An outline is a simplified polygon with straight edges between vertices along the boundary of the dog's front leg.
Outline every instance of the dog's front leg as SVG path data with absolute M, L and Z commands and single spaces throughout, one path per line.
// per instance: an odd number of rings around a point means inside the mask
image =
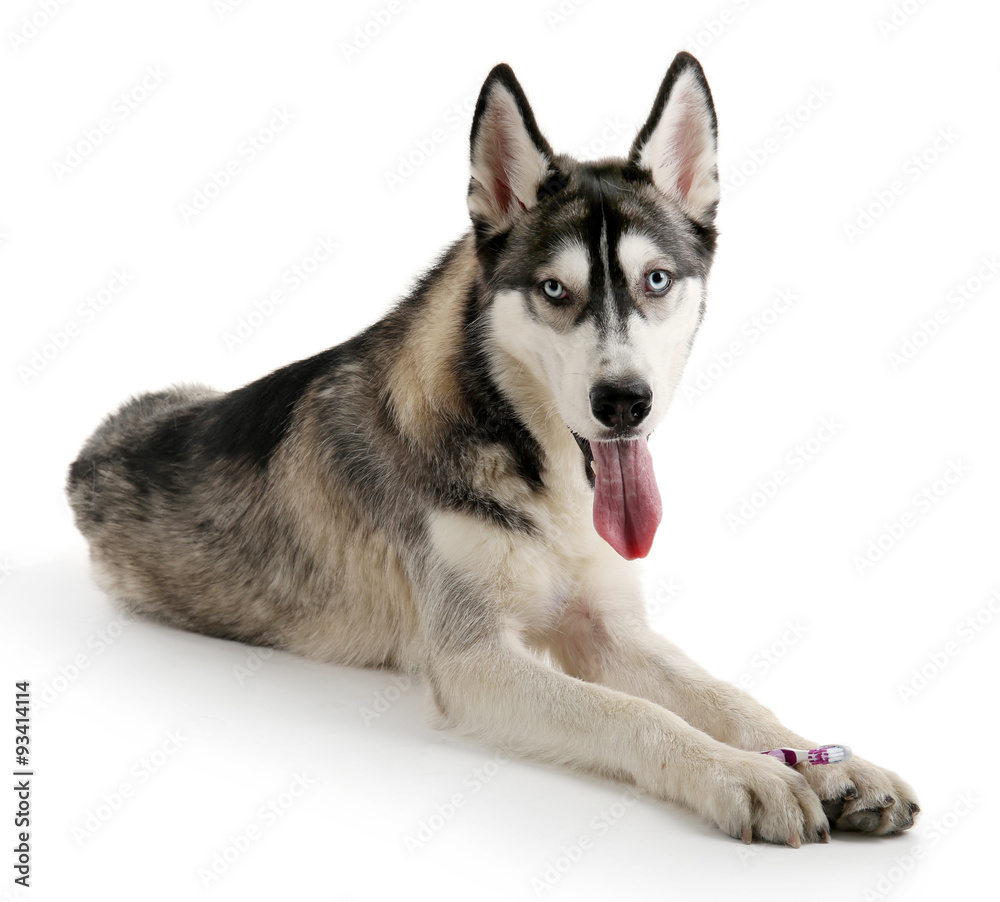
M 494 614 L 493 604 L 471 602 L 467 599 L 455 600 L 464 612 L 460 624 L 448 616 L 428 624 L 429 643 L 425 673 L 437 706 L 451 726 L 512 751 L 622 779 L 659 798 L 678 802 L 712 819 L 725 833 L 748 840 L 752 836 L 797 846 L 801 842 L 828 838 L 828 823 L 817 797 L 800 774 L 769 757 L 749 753 L 718 742 L 674 713 L 650 701 L 568 676 L 536 658 Z
M 817 745 L 785 727 L 771 711 L 742 690 L 709 674 L 672 643 L 649 628 L 641 606 L 626 602 L 615 605 L 579 605 L 569 609 L 552 650 L 566 671 L 577 676 L 653 702 L 676 713 L 686 721 L 721 742 L 746 750 L 761 751 L 778 747 L 811 748 Z M 919 809 L 913 790 L 894 773 L 857 757 L 843 765 L 797 766 L 821 800 L 833 827 L 885 835 L 908 829 Z

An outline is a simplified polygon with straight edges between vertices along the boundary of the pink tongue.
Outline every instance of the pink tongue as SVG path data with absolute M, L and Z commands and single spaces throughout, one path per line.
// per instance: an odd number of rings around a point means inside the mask
M 662 506 L 653 471 L 652 460 L 646 440 L 638 439 L 619 442 L 592 442 L 591 447 L 596 467 L 595 479 L 594 524 L 597 531 L 621 556 L 629 560 L 647 556 L 662 515 Z

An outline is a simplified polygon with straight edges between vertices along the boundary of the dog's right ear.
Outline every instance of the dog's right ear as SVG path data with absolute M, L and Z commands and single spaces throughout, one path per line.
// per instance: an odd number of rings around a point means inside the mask
M 476 225 L 484 225 L 494 232 L 505 231 L 518 214 L 537 203 L 539 188 L 550 175 L 551 148 L 540 132 L 526 98 L 510 67 L 501 63 L 490 72 L 480 92 L 473 119 L 471 134 L 471 174 L 468 201 L 471 216 Z

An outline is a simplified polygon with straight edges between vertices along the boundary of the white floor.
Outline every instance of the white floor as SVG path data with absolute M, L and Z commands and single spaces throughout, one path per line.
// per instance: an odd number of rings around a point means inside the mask
M 20 677 L 32 680 L 33 889 L 0 898 L 61 901 L 80 897 L 107 900 L 208 898 L 353 900 L 438 899 L 815 899 L 937 899 L 962 894 L 987 898 L 975 889 L 995 846 L 991 809 L 998 790 L 995 773 L 948 745 L 949 738 L 970 735 L 951 697 L 978 696 L 985 671 L 967 659 L 944 693 L 930 689 L 909 707 L 880 710 L 877 697 L 847 672 L 842 696 L 857 711 L 833 710 L 828 719 L 839 728 L 830 739 L 850 739 L 871 757 L 899 769 L 918 787 L 925 814 L 910 834 L 879 840 L 836 834 L 831 845 L 802 847 L 743 846 L 682 809 L 630 794 L 621 787 L 528 761 L 514 761 L 425 727 L 421 687 L 387 673 L 325 666 L 276 653 L 267 658 L 243 646 L 117 618 L 103 595 L 89 582 L 83 550 L 13 572 L 4 585 L 3 635 L 13 641 L 5 658 L 5 688 Z M 782 664 L 782 709 L 802 709 L 801 721 L 818 722 L 805 708 L 830 693 L 804 690 L 809 663 L 801 657 Z M 932 736 L 936 744 L 914 743 L 914 735 Z M 939 722 L 933 733 L 916 725 Z

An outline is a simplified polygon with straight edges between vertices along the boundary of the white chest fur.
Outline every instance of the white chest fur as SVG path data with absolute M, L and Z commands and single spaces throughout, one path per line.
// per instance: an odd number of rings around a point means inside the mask
M 582 455 L 567 429 L 566 440 L 550 448 L 544 491 L 533 493 L 520 482 L 502 480 L 492 485 L 493 493 L 523 512 L 533 525 L 532 533 L 513 530 L 466 513 L 447 511 L 434 513 L 429 529 L 435 554 L 446 567 L 462 575 L 486 595 L 485 602 L 497 606 L 510 627 L 530 639 L 538 639 L 556 625 L 566 606 L 603 604 L 609 592 L 635 597 L 639 585 L 635 565 L 622 560 L 597 533 L 592 522 L 593 493 L 584 479 Z

